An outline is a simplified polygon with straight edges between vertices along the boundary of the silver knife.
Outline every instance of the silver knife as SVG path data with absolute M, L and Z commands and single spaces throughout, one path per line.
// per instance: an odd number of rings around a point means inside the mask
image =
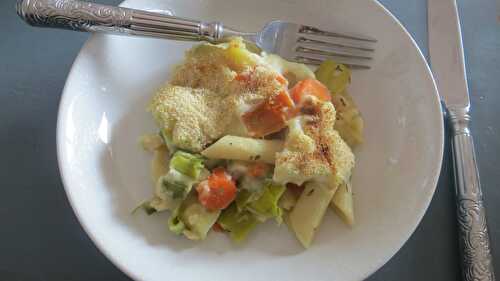
M 485 213 L 475 155 L 473 140 L 469 128 L 470 117 L 469 112 L 470 105 L 464 61 L 464 57 L 461 32 L 456 0 L 428 0 L 428 25 L 430 58 L 432 69 L 440 95 L 446 106 L 451 130 L 450 135 L 452 144 L 455 179 L 455 186 L 457 206 L 457 214 L 461 252 L 462 272 L 464 281 L 491 281 L 495 280 Z

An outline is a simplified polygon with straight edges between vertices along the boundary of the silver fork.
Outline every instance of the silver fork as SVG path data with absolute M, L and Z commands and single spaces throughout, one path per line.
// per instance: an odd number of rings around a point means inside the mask
M 82 1 L 64 0 L 19 0 L 17 4 L 17 14 L 29 24 L 35 26 L 59 28 L 88 32 L 99 32 L 153 37 L 187 41 L 198 41 L 219 42 L 230 36 L 241 36 L 246 40 L 252 42 L 265 52 L 277 54 L 288 60 L 308 64 L 316 65 L 329 58 L 352 67 L 365 69 L 370 68 L 369 62 L 372 58 L 376 39 L 364 36 L 326 31 L 315 27 L 281 21 L 268 22 L 260 32 L 243 32 L 224 26 L 219 22 L 205 22 L 152 12 L 126 8 L 102 5 Z

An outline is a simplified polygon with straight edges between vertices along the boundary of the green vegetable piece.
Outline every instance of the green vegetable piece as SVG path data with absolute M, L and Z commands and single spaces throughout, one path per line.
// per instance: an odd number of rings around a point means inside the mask
M 173 210 L 178 207 L 179 204 L 180 206 L 180 202 L 177 202 L 177 200 L 171 200 L 167 199 L 165 200 L 156 196 L 153 197 L 153 198 L 148 201 L 151 208 L 153 208 L 158 212 L 166 211 L 167 210 Z
M 199 178 L 206 177 L 207 172 L 203 164 L 202 157 L 181 151 L 177 151 L 172 157 L 170 164 L 170 168 L 167 174 L 159 178 L 156 187 L 156 195 L 163 200 L 172 203 L 168 205 L 174 206 L 180 203 L 188 195 L 192 188 L 193 184 L 199 180 Z
M 133 209 L 131 213 L 134 214 L 140 209 L 141 209 L 148 215 L 150 215 L 157 212 L 157 210 L 153 207 L 150 205 L 150 201 L 145 201 Z
M 236 204 L 232 203 L 228 208 L 223 210 L 219 218 L 218 222 L 223 229 L 229 232 L 230 237 L 233 241 L 238 242 L 245 240 L 250 231 L 253 230 L 258 223 L 258 221 L 252 213 L 245 211 L 239 212 L 237 208 Z
M 244 189 L 243 189 L 239 191 L 235 200 L 236 205 L 239 212 L 242 211 L 246 207 L 248 203 L 252 201 L 252 195 L 256 194 L 254 193 Z
M 250 191 L 246 189 L 240 189 L 237 196 L 235 200 L 238 211 L 241 211 L 245 209 L 250 203 L 255 201 L 259 199 L 262 195 L 263 189 L 256 191 Z
M 351 73 L 349 68 L 343 64 L 339 64 L 331 60 L 326 60 L 319 66 L 315 73 L 317 79 L 325 85 L 330 91 L 332 95 L 336 95 L 342 93 L 350 83 L 351 79 Z
M 226 50 L 226 56 L 230 63 L 234 65 L 234 66 L 241 67 L 247 65 L 253 65 L 254 63 L 254 59 L 252 59 L 250 55 L 251 53 L 242 46 L 236 46 L 230 45 Z
M 212 56 L 223 53 L 224 49 L 212 44 L 208 43 L 204 43 L 195 47 L 189 52 L 190 56 L 197 57 Z
M 225 57 L 228 64 L 233 70 L 241 70 L 248 66 L 252 66 L 255 65 L 256 61 L 251 52 L 247 50 L 245 44 L 241 38 L 234 37 L 227 43 L 227 47 L 225 50 Z
M 195 180 L 199 177 L 201 171 L 204 167 L 203 162 L 203 158 L 200 156 L 181 151 L 174 152 L 175 153 L 170 161 L 170 169 L 174 169 L 183 174 Z
M 178 235 L 179 235 L 184 231 L 185 227 L 185 225 L 179 216 L 180 210 L 183 207 L 181 206 L 174 211 L 173 211 L 169 218 L 168 222 L 168 226 L 169 230 Z
M 259 199 L 248 204 L 247 209 L 258 216 L 261 220 L 265 220 L 271 218 L 275 218 L 280 224 L 282 220 L 281 216 L 282 212 L 281 208 L 277 205 L 280 198 L 283 194 L 286 188 L 285 186 L 277 184 L 273 182 L 269 182 L 265 187 L 263 192 Z
M 167 193 L 168 191 L 170 195 L 171 193 L 171 198 L 175 200 L 176 199 L 181 199 L 185 198 L 185 197 L 190 190 L 190 185 L 186 185 L 185 183 L 181 182 L 170 182 L 167 177 L 163 177 L 162 185 L 162 189 L 163 187 Z
M 221 212 L 220 210 L 214 211 L 209 211 L 199 203 L 195 200 L 195 201 L 185 207 L 185 209 L 181 215 L 181 218 L 185 225 L 186 229 L 184 233 L 189 239 L 196 240 L 201 240 L 205 239 L 209 231 L 217 220 Z M 190 234 L 188 237 L 188 233 Z
M 194 182 L 191 178 L 186 176 L 179 172 L 174 169 L 170 169 L 170 171 L 165 175 L 160 177 L 157 183 L 156 192 L 157 196 L 165 200 L 175 201 L 178 200 L 183 200 L 191 190 Z
M 147 215 L 151 215 L 157 212 L 157 210 L 149 205 L 149 202 L 145 202 L 147 203 L 143 204 L 142 208 L 146 213 Z
M 171 215 L 168 222 L 169 230 L 177 234 L 184 234 L 188 239 L 195 240 L 201 240 L 206 238 L 207 234 L 213 225 L 217 220 L 221 212 L 219 211 L 209 211 L 202 206 L 198 201 L 196 197 L 192 192 L 182 203 L 179 207 L 174 210 Z
M 238 211 L 244 210 L 247 205 L 251 202 L 258 200 L 264 192 L 264 188 L 268 180 L 264 178 L 256 178 L 249 176 L 244 176 L 239 184 L 239 191 L 237 196 L 235 200 L 237 205 Z

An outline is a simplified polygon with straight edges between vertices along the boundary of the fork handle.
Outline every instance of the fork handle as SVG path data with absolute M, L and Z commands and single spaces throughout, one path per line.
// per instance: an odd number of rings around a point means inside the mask
M 479 175 L 476 162 L 473 140 L 468 127 L 470 119 L 467 109 L 461 109 L 457 110 L 449 109 L 449 120 L 451 124 L 452 134 L 453 159 L 455 174 L 455 182 L 457 201 L 457 213 L 463 277 L 463 281 L 494 281 L 495 279 L 485 212 L 482 196 Z
M 67 29 L 76 31 L 108 33 L 132 35 L 153 37 L 187 41 L 217 41 L 223 37 L 223 27 L 221 23 L 217 22 L 205 23 L 200 21 L 188 19 L 157 13 L 127 8 L 96 4 L 82 1 L 64 0 L 19 0 L 16 7 L 18 15 L 29 24 L 33 26 Z

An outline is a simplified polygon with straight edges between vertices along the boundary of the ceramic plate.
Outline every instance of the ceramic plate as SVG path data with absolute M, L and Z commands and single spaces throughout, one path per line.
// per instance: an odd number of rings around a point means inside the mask
M 317 26 L 325 29 L 371 35 L 379 40 L 372 70 L 354 71 L 350 89 L 365 119 L 366 143 L 356 151 L 357 161 L 353 179 L 357 224 L 351 229 L 329 210 L 311 248 L 305 251 L 285 226 L 277 227 L 270 222 L 260 226 L 243 245 L 235 245 L 224 235 L 212 232 L 204 242 L 194 242 L 170 233 L 166 225 L 168 213 L 147 217 L 141 212 L 131 216 L 131 211 L 138 203 L 152 195 L 152 184 L 149 176 L 151 156 L 138 146 L 138 136 L 157 130 L 146 107 L 154 91 L 169 78 L 173 65 L 180 62 L 184 52 L 193 44 L 163 40 L 102 35 L 92 36 L 82 49 L 68 77 L 59 111 L 57 139 L 60 170 L 71 205 L 84 228 L 101 251 L 124 272 L 134 279 L 149 281 L 161 280 L 190 281 L 194 280 L 309 281 L 337 280 L 346 281 L 363 279 L 380 267 L 397 252 L 417 226 L 431 200 L 440 170 L 443 148 L 443 129 L 440 105 L 435 85 L 428 66 L 414 41 L 397 20 L 380 4 L 372 0 L 232 0 L 160 0 L 129 0 L 123 6 L 172 13 L 176 15 L 207 20 L 217 20 L 244 30 L 257 30 L 267 21 L 277 19 Z

